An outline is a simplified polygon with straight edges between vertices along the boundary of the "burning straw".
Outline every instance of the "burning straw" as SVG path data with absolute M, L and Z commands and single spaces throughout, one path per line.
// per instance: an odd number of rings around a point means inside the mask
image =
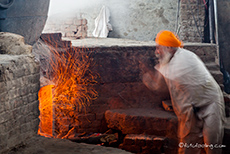
M 89 58 L 89 54 L 83 49 L 74 50 L 71 48 L 59 48 L 48 45 L 39 40 L 35 47 L 34 53 L 41 64 L 41 88 L 39 92 L 39 96 L 40 122 L 38 134 L 48 137 L 54 137 L 61 138 L 67 134 L 71 129 L 78 127 L 78 113 L 82 111 L 85 107 L 90 105 L 91 101 L 97 98 L 97 91 L 94 90 L 93 85 L 97 83 L 96 79 L 98 76 L 90 70 L 93 61 Z M 46 98 L 51 97 L 53 98 Z

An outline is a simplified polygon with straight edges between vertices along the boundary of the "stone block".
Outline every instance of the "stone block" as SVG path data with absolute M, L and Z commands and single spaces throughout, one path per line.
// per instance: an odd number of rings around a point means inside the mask
M 7 100 L 3 103 L 5 104 L 5 111 L 8 111 L 12 109 L 12 106 L 9 100 Z
M 29 103 L 28 99 L 28 95 L 24 96 L 23 95 L 22 100 L 24 105 L 27 105 Z
M 6 91 L 2 93 L 0 93 L 0 101 L 3 102 L 7 102 L 9 100 L 8 96 L 8 92 Z
M 9 138 L 6 140 L 10 140 L 9 139 L 17 137 L 20 133 L 20 127 L 19 126 L 15 126 L 14 129 L 10 130 L 7 137 Z
M 154 135 L 138 134 L 129 134 L 125 136 L 124 141 L 121 147 L 140 147 L 141 149 L 140 153 L 143 154 L 148 154 L 157 153 L 161 154 L 162 153 L 166 142 L 166 138 L 162 137 L 152 136 Z
M 1 140 L 5 138 L 4 137 L 2 138 L 1 139 L 1 134 L 6 134 L 7 130 L 8 131 L 4 123 L 3 123 L 1 124 L 0 124 L 0 143 L 2 143 L 2 141 Z
M 1 124 L 13 118 L 13 114 L 11 112 L 5 111 L 7 112 L 2 112 L 0 115 L 0 124 Z
M 3 142 L 4 143 L 6 140 L 7 142 L 7 134 L 5 133 L 0 133 L 0 144 L 1 146 Z
M 22 106 L 24 104 L 21 98 L 19 97 L 9 100 L 10 104 L 11 102 L 12 108 L 13 109 L 18 108 Z
M 19 127 L 20 126 L 26 123 L 26 117 L 23 115 L 19 115 L 16 119 L 16 124 L 17 122 Z
M 29 124 L 25 123 L 26 124 L 22 124 L 20 127 L 20 133 L 26 133 L 30 128 Z
M 18 145 L 23 143 L 23 139 L 22 136 L 18 135 L 19 136 L 13 137 L 7 140 L 7 147 L 13 148 L 15 145 Z M 24 136 L 25 139 L 27 136 Z
M 3 130 L 7 137 L 5 141 L 0 144 L 5 145 L 4 149 L 5 151 L 7 147 L 11 148 L 23 141 L 25 138 L 29 137 L 32 133 L 36 134 L 37 128 L 39 123 L 32 127 L 32 119 L 38 119 L 38 106 L 37 93 L 39 89 L 39 78 L 40 66 L 35 61 L 33 55 L 30 55 L 30 52 L 24 51 L 17 52 L 20 47 L 15 48 L 16 44 L 12 43 L 13 46 L 8 48 L 11 51 L 4 51 L 8 54 L 0 55 L 0 70 L 1 82 L 0 91 L 1 91 L 3 88 L 4 92 L 0 92 L 0 98 L 1 103 L 0 108 L 1 112 L 0 117 L 0 125 L 1 131 Z M 19 36 L 19 40 L 15 40 L 18 46 L 23 46 L 20 43 L 21 39 Z M 23 137 L 20 133 L 22 129 L 25 134 Z M 1 45 L 0 50 L 3 49 Z M 35 128 L 36 130 L 31 130 Z M 4 110 L 1 108 L 4 107 Z M 23 53 L 23 55 L 19 54 Z M 25 122 L 28 121 L 28 123 Z
M 20 96 L 19 92 L 21 91 L 18 89 L 12 89 L 8 91 L 9 100 L 10 99 L 14 99 Z
M 145 133 L 149 135 L 155 135 L 166 136 L 172 138 L 176 138 L 177 130 L 177 119 L 175 115 L 175 114 L 161 110 L 151 109 L 147 108 L 149 109 L 121 109 L 107 110 L 105 113 L 105 117 L 107 124 L 108 127 L 114 129 L 119 130 L 124 134 L 140 134 Z
M 38 92 L 40 88 L 40 84 L 38 83 L 34 83 L 36 84 L 30 84 L 28 88 L 28 91 L 31 93 L 37 93 Z
M 38 117 L 35 117 L 31 122 L 31 126 L 32 130 L 36 133 L 34 134 L 37 134 L 39 124 L 39 120 L 40 121 Z
M 16 117 L 20 115 L 24 112 L 20 110 L 22 109 L 20 108 L 15 108 L 10 112 L 12 112 L 12 116 L 14 116 L 11 118 L 15 119 L 18 118 Z
M 28 96 L 28 102 L 33 102 L 37 100 L 38 100 L 38 94 L 36 93 L 30 93 Z
M 26 87 L 29 85 L 25 85 L 25 86 L 19 89 L 19 94 L 21 97 L 25 96 L 29 94 L 29 87 Z M 34 90 L 39 91 L 37 89 Z
M 126 145 L 134 145 L 135 144 L 135 140 L 136 134 L 127 134 L 124 139 L 123 144 Z
M 6 93 L 7 88 L 7 84 L 4 82 L 0 82 L 0 94 L 4 93 L 5 91 Z
M 32 46 L 25 44 L 24 38 L 21 36 L 16 34 L 5 32 L 0 32 L 0 38 L 1 36 L 0 42 L 1 46 L 0 47 L 0 54 L 6 54 L 15 55 L 26 54 L 30 54 L 32 50 Z
M 18 78 L 19 78 L 25 75 L 25 69 L 23 68 L 18 68 L 18 69 L 13 71 L 14 73 L 13 74 L 15 79 Z
M 37 114 L 32 113 L 29 113 L 29 114 L 22 117 L 24 118 L 26 123 L 29 123 L 36 118 L 37 118 Z

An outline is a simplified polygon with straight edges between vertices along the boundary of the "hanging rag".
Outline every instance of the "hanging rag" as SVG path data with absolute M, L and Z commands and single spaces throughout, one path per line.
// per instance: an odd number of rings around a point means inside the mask
M 95 28 L 92 34 L 93 34 L 94 37 L 106 38 L 108 35 L 109 31 L 113 30 L 112 29 L 112 27 L 110 23 L 109 22 L 110 13 L 108 7 L 104 6 L 103 6 L 100 11 L 99 15 L 98 16 L 95 20 Z

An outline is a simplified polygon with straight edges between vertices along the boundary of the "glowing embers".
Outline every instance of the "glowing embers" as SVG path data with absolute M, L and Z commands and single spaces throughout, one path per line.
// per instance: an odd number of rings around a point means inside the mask
M 47 137 L 52 137 L 53 135 L 53 106 L 52 93 L 52 89 L 53 85 L 49 85 L 42 87 L 39 91 L 39 95 L 38 93 L 39 99 L 39 106 L 40 114 L 39 119 L 40 117 L 40 122 L 39 127 L 38 134 Z
M 42 68 L 42 75 L 41 80 L 46 81 L 49 85 L 41 88 L 39 93 L 40 111 L 40 117 L 39 134 L 44 136 L 61 138 L 65 137 L 71 129 L 77 129 L 79 125 L 78 118 L 78 113 L 82 111 L 86 106 L 90 105 L 91 101 L 97 98 L 97 93 L 94 89 L 93 86 L 96 82 L 97 75 L 93 73 L 90 69 L 92 65 L 92 61 L 89 57 L 89 52 L 84 49 L 78 49 L 74 50 L 71 48 L 64 50 L 60 50 L 58 51 L 54 48 L 50 47 L 48 55 L 51 57 L 45 57 L 46 64 L 46 68 Z M 52 99 L 50 99 L 51 93 L 52 95 Z

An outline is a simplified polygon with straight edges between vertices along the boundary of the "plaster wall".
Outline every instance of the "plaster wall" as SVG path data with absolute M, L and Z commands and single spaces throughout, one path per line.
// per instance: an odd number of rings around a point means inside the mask
M 95 27 L 94 23 L 95 19 L 98 15 L 103 5 L 107 6 L 109 8 L 111 16 L 110 17 L 110 22 L 113 28 L 113 31 L 109 33 L 109 37 L 118 38 L 134 39 L 135 40 L 146 41 L 153 40 L 158 32 L 163 29 L 166 29 L 175 31 L 177 7 L 177 1 L 173 0 L 125 0 L 96 0 L 98 1 L 90 0 L 86 0 L 83 2 L 79 0 L 51 0 L 47 23 L 53 19 L 57 22 L 69 18 L 83 18 L 87 19 L 87 24 L 88 28 L 87 33 L 88 37 L 92 37 L 92 33 Z

